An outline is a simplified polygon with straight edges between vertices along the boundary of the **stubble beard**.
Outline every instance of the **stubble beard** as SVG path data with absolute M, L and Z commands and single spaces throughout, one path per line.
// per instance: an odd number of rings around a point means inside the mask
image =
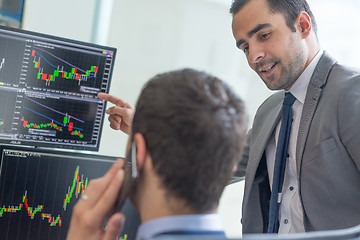
M 304 69 L 305 62 L 304 53 L 301 51 L 295 52 L 296 56 L 297 57 L 293 58 L 288 58 L 292 61 L 286 66 L 283 65 L 281 60 L 277 60 L 277 71 L 281 71 L 279 79 L 275 79 L 275 76 L 270 76 L 264 79 L 259 73 L 259 71 L 256 71 L 268 88 L 268 89 L 273 90 L 289 90 L 292 86 L 295 83 L 302 73 Z M 276 84 L 271 84 L 274 83 Z

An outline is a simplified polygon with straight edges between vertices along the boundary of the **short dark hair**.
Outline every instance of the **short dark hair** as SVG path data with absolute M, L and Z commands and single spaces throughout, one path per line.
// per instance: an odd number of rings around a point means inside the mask
M 144 136 L 148 150 L 152 158 L 154 168 L 162 183 L 162 187 L 172 196 L 185 201 L 188 207 L 199 213 L 204 213 L 212 210 L 217 207 L 224 187 L 231 178 L 233 168 L 241 157 L 243 145 L 247 128 L 247 119 L 243 101 L 221 80 L 206 73 L 190 69 L 184 69 L 158 75 L 153 78 L 144 86 L 137 103 L 133 123 L 133 134 L 140 133 Z
M 312 28 L 317 36 L 317 26 L 315 18 L 306 0 L 266 0 L 271 11 L 275 13 L 280 13 L 284 15 L 287 25 L 294 33 L 296 30 L 294 26 L 296 18 L 301 11 L 305 11 L 310 17 L 312 24 Z M 230 8 L 230 12 L 233 16 L 237 14 L 247 3 L 252 0 L 234 0 Z

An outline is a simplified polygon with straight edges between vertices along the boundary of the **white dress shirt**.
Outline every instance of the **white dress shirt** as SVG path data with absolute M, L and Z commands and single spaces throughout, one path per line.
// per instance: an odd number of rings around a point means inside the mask
M 136 240 L 140 240 L 147 239 L 154 236 L 158 235 L 162 233 L 179 231 L 184 232 L 186 231 L 193 232 L 193 231 L 198 232 L 204 231 L 209 232 L 223 232 L 223 229 L 220 218 L 218 214 L 196 214 L 192 215 L 180 215 L 164 217 L 148 221 L 140 225 L 137 233 Z
M 302 205 L 299 194 L 298 183 L 298 175 L 296 167 L 296 151 L 297 139 L 301 116 L 305 100 L 307 89 L 312 75 L 319 60 L 322 55 L 323 51 L 319 51 L 312 61 L 303 72 L 294 84 L 289 90 L 296 99 L 292 107 L 293 113 L 293 119 L 290 137 L 289 149 L 288 150 L 289 156 L 287 160 L 282 194 L 282 200 L 280 206 L 279 220 L 280 224 L 279 229 L 279 233 L 290 233 L 305 232 L 304 226 Z M 281 124 L 281 119 L 275 129 L 268 143 L 265 151 L 266 155 L 270 187 L 272 188 L 274 169 L 276 148 Z

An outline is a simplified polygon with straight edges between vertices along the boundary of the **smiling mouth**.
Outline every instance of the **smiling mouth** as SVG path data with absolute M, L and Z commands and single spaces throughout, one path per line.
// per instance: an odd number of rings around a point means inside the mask
M 277 62 L 274 63 L 265 68 L 259 71 L 262 73 L 267 73 L 271 71 L 277 64 Z

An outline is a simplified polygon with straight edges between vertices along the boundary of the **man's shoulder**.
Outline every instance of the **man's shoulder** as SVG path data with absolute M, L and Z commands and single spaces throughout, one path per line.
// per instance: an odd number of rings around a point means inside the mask
M 336 91 L 336 95 L 341 95 L 346 94 L 350 91 L 359 91 L 360 87 L 360 69 L 343 65 L 337 63 L 336 62 L 329 73 L 326 86 L 324 87 L 324 91 Z
M 360 68 L 351 67 L 346 65 L 344 65 L 338 62 L 334 59 L 326 52 L 325 51 L 319 62 L 315 71 L 316 72 L 325 74 L 324 77 L 333 82 L 339 82 L 350 79 L 359 79 L 360 77 Z M 322 75 L 320 74 L 316 75 L 316 74 L 313 75 L 317 76 L 317 77 Z M 321 79 L 320 81 L 321 83 L 323 81 Z M 324 84 L 326 81 L 323 82 Z
M 360 69 L 358 68 L 348 66 L 337 63 L 335 63 L 333 68 L 331 72 L 329 77 L 332 77 L 338 79 L 353 79 L 360 78 Z

